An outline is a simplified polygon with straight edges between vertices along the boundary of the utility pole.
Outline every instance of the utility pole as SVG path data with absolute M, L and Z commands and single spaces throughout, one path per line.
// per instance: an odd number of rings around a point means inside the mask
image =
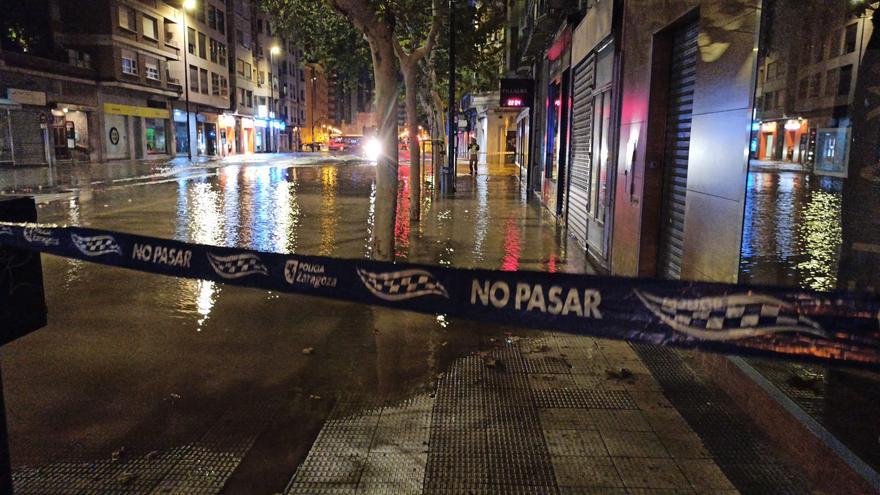
M 189 87 L 188 76 L 189 68 L 187 58 L 190 42 L 195 43 L 195 40 L 188 40 L 188 30 L 186 21 L 188 11 L 193 10 L 196 6 L 196 0 L 184 0 L 183 5 L 183 36 L 185 41 L 184 54 L 184 65 L 183 69 L 185 78 L 185 105 L 187 121 L 187 128 L 186 132 L 187 142 L 187 155 L 190 162 L 192 161 L 192 149 L 190 125 L 191 124 Z
M 448 114 L 447 118 L 448 126 L 448 156 L 446 186 L 444 193 L 455 193 L 456 164 L 456 143 L 457 135 L 456 104 L 455 98 L 456 88 L 455 34 L 455 0 L 449 0 L 449 78 L 448 101 Z
M 273 152 L 272 148 L 275 144 L 274 135 L 273 121 L 275 118 L 274 111 L 275 107 L 274 100 L 274 87 L 273 74 L 274 56 L 280 52 L 280 47 L 276 45 L 270 48 L 270 61 L 268 71 L 270 89 L 269 112 L 268 111 L 269 123 L 268 127 L 269 131 L 269 138 L 270 143 L 268 151 Z M 277 146 L 275 146 L 274 152 L 277 152 Z

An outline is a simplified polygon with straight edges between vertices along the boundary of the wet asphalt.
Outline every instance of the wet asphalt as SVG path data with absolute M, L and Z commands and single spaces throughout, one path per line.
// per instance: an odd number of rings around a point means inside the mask
M 65 472 L 67 464 L 93 470 L 96 484 L 106 463 L 125 458 L 154 457 L 195 445 L 222 450 L 216 440 L 243 434 L 242 462 L 234 472 L 217 473 L 217 478 L 230 476 L 225 490 L 270 493 L 284 488 L 336 400 L 350 393 L 401 400 L 430 389 L 453 360 L 477 351 L 482 339 L 517 331 L 513 329 L 307 297 L 145 274 L 44 255 L 43 266 L 50 325 L 0 349 L 14 468 L 21 474 L 37 468 L 41 477 Z M 87 226 L 202 243 L 278 252 L 359 258 L 367 256 L 375 170 L 369 163 L 311 163 L 300 167 L 282 159 L 251 163 L 225 164 L 179 174 L 169 169 L 142 180 L 83 181 L 77 189 L 54 188 L 50 200 L 39 207 L 40 222 Z M 526 203 L 514 172 L 504 169 L 477 178 L 460 177 L 456 198 L 426 197 L 423 222 L 410 225 L 402 214 L 396 227 L 397 259 L 462 267 L 585 271 L 585 261 L 568 250 L 566 241 L 538 207 Z M 406 169 L 402 169 L 399 212 L 408 210 Z

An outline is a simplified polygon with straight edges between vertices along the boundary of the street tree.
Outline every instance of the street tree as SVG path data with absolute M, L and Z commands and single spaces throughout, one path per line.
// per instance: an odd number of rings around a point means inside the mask
M 435 0 L 430 11 L 425 8 L 425 2 L 420 0 L 262 0 L 263 6 L 274 15 L 288 32 L 295 32 L 312 55 L 330 61 L 340 70 L 347 70 L 362 58 L 350 52 L 359 45 L 352 33 L 358 33 L 366 42 L 371 57 L 376 93 L 375 108 L 377 116 L 379 135 L 384 151 L 377 166 L 377 200 L 373 236 L 373 255 L 379 259 L 389 259 L 393 256 L 394 230 L 398 182 L 397 125 L 398 67 L 404 78 L 406 112 L 409 126 L 410 170 L 410 218 L 417 221 L 420 214 L 421 194 L 417 99 L 419 66 L 432 50 L 440 22 L 438 4 Z
M 375 85 L 375 109 L 378 127 L 377 139 L 381 142 L 383 151 L 377 163 L 376 180 L 376 201 L 372 237 L 372 254 L 375 259 L 392 260 L 394 252 L 394 230 L 398 183 L 397 122 L 398 80 L 397 56 L 395 50 L 395 29 L 394 2 L 380 2 L 369 0 L 261 0 L 263 7 L 270 11 L 282 29 L 305 39 L 305 44 L 314 47 L 315 54 L 323 51 L 332 59 L 342 60 L 346 51 L 355 47 L 339 47 L 339 40 L 350 39 L 353 27 L 368 44 Z
M 410 219 L 416 221 L 420 219 L 421 193 L 421 153 L 418 135 L 419 122 L 418 99 L 422 62 L 432 53 L 441 21 L 438 0 L 433 0 L 430 14 L 424 11 L 423 2 L 415 0 L 407 2 L 396 2 L 398 27 L 394 42 L 394 48 L 397 55 L 404 83 L 404 94 L 410 162 L 409 188 L 410 192 Z M 425 25 L 430 25 L 426 33 Z
M 467 94 L 480 93 L 498 90 L 500 77 L 503 70 L 502 61 L 504 45 L 502 34 L 507 12 L 505 2 L 501 0 L 487 0 L 472 4 L 460 1 L 455 3 L 455 44 L 457 68 L 456 102 Z M 446 120 L 446 93 L 449 82 L 449 73 L 448 69 L 449 53 L 448 43 L 440 42 L 424 62 L 427 84 L 423 101 L 432 107 L 426 111 L 434 119 L 433 126 L 437 139 L 446 141 Z M 441 24 L 438 40 L 449 40 L 449 24 Z M 435 163 L 439 162 L 440 147 L 435 147 Z

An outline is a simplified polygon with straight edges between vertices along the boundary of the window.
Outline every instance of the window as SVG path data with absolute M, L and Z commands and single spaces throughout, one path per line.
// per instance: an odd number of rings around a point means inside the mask
M 118 10 L 119 20 L 119 26 L 124 29 L 132 32 L 136 32 L 136 14 L 135 10 L 131 8 L 126 6 L 120 5 Z
M 253 92 L 249 90 L 247 91 L 246 92 L 246 102 L 247 102 L 246 106 L 251 107 L 253 107 Z
M 212 72 L 211 75 L 211 92 L 212 96 L 220 96 L 220 78 L 219 74 Z
M 245 64 L 243 60 L 241 59 L 237 59 L 236 66 L 236 70 L 239 75 L 244 76 L 245 76 Z
M 217 27 L 216 29 L 225 35 L 226 34 L 225 17 L 225 13 L 217 8 L 216 13 L 216 23 Z
M 769 92 L 764 95 L 763 104 L 763 109 L 764 111 L 768 111 L 773 108 L 772 107 L 774 102 L 774 96 L 772 92 Z
M 845 34 L 845 38 L 844 45 L 845 53 L 851 53 L 856 50 L 857 32 L 857 24 L 851 24 L 846 27 Z
M 253 80 L 252 67 L 250 63 L 245 62 L 244 67 L 245 71 L 244 75 L 247 80 Z
M 258 85 L 262 86 L 265 82 L 265 72 L 263 71 L 258 71 L 258 77 L 257 79 Z
M 761 84 L 762 83 L 766 81 L 765 76 L 765 70 L 762 66 L 761 68 L 759 68 L 758 76 L 758 80 Z
M 811 77 L 810 90 L 810 97 L 817 97 L 821 94 L 822 77 L 822 73 L 816 73 Z
M 229 95 L 229 91 L 228 82 L 227 78 L 223 76 L 220 76 L 220 96 L 226 97 Z
M 766 79 L 765 80 L 767 81 L 771 80 L 775 78 L 776 72 L 777 62 L 771 62 L 767 67 Z
M 156 19 L 152 18 L 148 16 L 144 15 L 142 19 L 143 33 L 144 37 L 153 40 L 158 40 L 158 28 Z
M 144 121 L 145 134 L 147 147 L 147 154 L 162 154 L 166 153 L 166 140 L 165 119 L 157 119 L 145 118 Z
M 825 44 L 825 40 L 820 33 L 819 38 L 814 46 L 813 61 L 814 63 L 818 63 L 824 59 Z
M 199 46 L 199 58 L 207 59 L 206 53 L 207 49 L 206 42 L 206 37 L 203 33 L 199 32 L 198 34 Z
M 189 65 L 189 87 L 190 91 L 198 92 L 199 88 L 198 79 L 198 68 L 193 65 Z
M 200 86 L 202 94 L 208 94 L 208 71 L 205 69 L 200 69 Z
M 215 63 L 218 63 L 218 42 L 212 38 L 211 38 L 209 42 L 210 48 L 210 60 Z
M 217 9 L 213 6 L 209 6 L 208 9 L 208 24 L 210 28 L 215 29 L 217 28 L 216 19 L 216 13 Z
M 138 67 L 137 63 L 136 54 L 132 51 L 126 50 L 121 51 L 121 59 L 122 73 L 130 75 L 138 75 Z
M 195 54 L 196 32 L 193 28 L 188 28 L 187 33 L 188 52 L 191 54 Z
M 837 30 L 830 34 L 829 49 L 829 57 L 832 58 L 839 56 L 841 53 L 841 42 L 843 34 L 843 29 Z
M 775 100 L 774 105 L 775 103 L 775 108 L 779 108 L 779 109 L 783 108 L 783 102 L 785 93 L 784 89 L 779 91 L 775 92 L 774 96 Z
M 271 24 L 268 20 L 266 23 L 266 32 L 267 36 L 272 36 L 272 31 Z
M 300 99 L 301 101 L 305 101 L 305 94 L 303 89 L 301 89 L 300 92 Z
M 839 69 L 831 69 L 826 72 L 825 96 L 833 96 L 837 93 L 837 89 L 836 85 L 839 77 Z
M 798 91 L 799 98 L 803 99 L 807 97 L 808 93 L 809 82 L 808 78 L 804 78 L 799 81 L 799 93 Z
M 218 63 L 222 65 L 226 66 L 227 62 L 227 52 L 226 45 L 223 43 L 217 42 L 218 50 Z
M 245 103 L 245 91 L 243 88 L 239 88 L 238 93 L 238 104 L 240 105 L 244 105 Z
M 842 96 L 849 95 L 851 89 L 853 70 L 853 65 L 848 65 L 840 68 L 838 90 L 837 94 Z
M 161 81 L 158 60 L 154 59 L 146 59 L 145 62 L 145 72 L 146 78 L 156 81 Z

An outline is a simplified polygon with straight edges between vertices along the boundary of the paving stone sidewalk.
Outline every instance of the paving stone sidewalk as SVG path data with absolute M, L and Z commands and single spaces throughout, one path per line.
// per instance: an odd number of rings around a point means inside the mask
M 667 398 L 661 385 L 628 343 L 551 333 L 543 337 L 526 339 L 506 338 L 488 344 L 486 352 L 461 358 L 438 381 L 435 393 L 418 396 L 399 404 L 380 404 L 366 397 L 347 397 L 339 402 L 285 492 L 291 494 L 588 494 L 739 493 L 696 433 Z M 777 485 L 784 493 L 786 483 Z

